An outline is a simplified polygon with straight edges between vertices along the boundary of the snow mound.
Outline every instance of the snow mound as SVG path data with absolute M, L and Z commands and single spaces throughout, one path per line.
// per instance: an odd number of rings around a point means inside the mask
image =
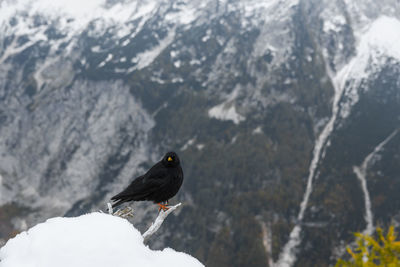
M 7 242 L 5 246 L 0 249 L 0 267 L 30 267 L 34 266 L 47 267 L 77 267 L 81 266 L 88 267 L 106 267 L 113 266 L 117 267 L 134 266 L 148 267 L 153 266 L 169 266 L 180 267 L 203 266 L 198 260 L 184 253 L 168 248 L 161 251 L 154 251 L 143 244 L 143 239 L 139 231 L 134 228 L 127 220 L 117 217 L 100 213 L 93 213 L 73 218 L 65 218 L 61 217 L 49 219 L 44 223 L 39 224 L 27 231 L 21 233 Z

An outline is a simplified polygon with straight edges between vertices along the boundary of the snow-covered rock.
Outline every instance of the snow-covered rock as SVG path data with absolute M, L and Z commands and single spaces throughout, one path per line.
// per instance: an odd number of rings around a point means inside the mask
M 9 240 L 0 250 L 0 267 L 29 267 L 33 266 L 48 267 L 79 266 L 90 267 L 113 266 L 117 267 L 130 266 L 163 266 L 186 267 L 203 266 L 198 260 L 184 253 L 167 248 L 161 251 L 155 251 L 144 245 L 142 235 L 125 219 L 101 213 L 92 213 L 72 218 L 59 217 L 50 219 L 43 223 L 39 224 Z

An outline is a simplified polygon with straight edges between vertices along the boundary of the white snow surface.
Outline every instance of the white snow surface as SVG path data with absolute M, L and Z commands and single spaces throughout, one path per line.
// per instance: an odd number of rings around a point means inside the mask
M 130 1 L 123 4 L 120 3 L 110 6 L 106 0 L 88 0 L 84 1 L 74 0 L 60 0 L 56 1 L 48 0 L 40 0 L 38 1 L 28 0 L 6 1 L 0 2 L 0 24 L 4 23 L 17 14 L 25 14 L 24 19 L 19 25 L 19 30 L 24 31 L 32 30 L 32 27 L 34 15 L 40 15 L 50 21 L 58 21 L 58 28 L 71 30 L 76 32 L 82 30 L 87 27 L 88 23 L 97 19 L 101 18 L 109 23 L 124 23 L 130 19 L 134 19 L 150 14 L 155 8 L 158 1 Z
M 114 216 L 95 212 L 77 217 L 71 218 L 59 217 L 50 219 L 43 223 L 39 224 L 9 240 L 0 250 L 0 267 L 30 267 L 34 266 L 47 267 L 80 267 L 107 267 L 111 266 L 122 267 L 140 266 L 144 267 L 159 266 L 190 267 L 205 266 L 196 259 L 190 255 L 167 248 L 157 251 L 152 250 L 144 244 L 142 235 L 127 220 Z
M 341 78 L 356 78 L 360 79 L 368 77 L 366 76 L 384 64 L 382 61 L 389 57 L 394 59 L 400 61 L 400 47 L 396 44 L 400 43 L 400 21 L 397 19 L 392 17 L 382 16 L 372 23 L 363 33 L 360 38 L 357 49 L 357 54 L 349 64 L 348 63 L 349 68 L 342 68 L 347 75 L 346 75 Z
M 393 57 L 400 60 L 400 48 L 398 44 L 400 41 L 400 21 L 397 19 L 392 17 L 382 16 L 375 21 L 365 35 L 360 45 L 361 45 L 362 53 L 367 53 L 370 51 L 384 54 L 388 56 Z
M 342 118 L 346 118 L 350 113 L 352 106 L 358 102 L 360 93 L 359 90 L 361 82 L 380 70 L 385 64 L 388 57 L 400 62 L 400 46 L 398 45 L 400 42 L 400 21 L 396 18 L 385 16 L 381 16 L 367 27 L 360 36 L 357 49 L 357 55 L 337 73 L 335 78 L 341 87 L 346 87 L 344 93 L 344 94 L 348 100 L 342 103 L 341 106 L 340 114 Z

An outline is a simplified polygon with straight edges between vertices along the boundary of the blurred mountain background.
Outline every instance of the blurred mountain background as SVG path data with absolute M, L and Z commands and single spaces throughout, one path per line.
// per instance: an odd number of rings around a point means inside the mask
M 108 0 L 58 0 L 0 0 L 0 238 L 5 242 L 12 234 L 55 216 L 73 216 L 105 208 L 105 203 L 129 183 L 132 178 L 143 173 L 167 151 L 174 150 L 180 155 L 185 175 L 184 185 L 174 200 L 185 204 L 178 214 L 170 217 L 150 243 L 155 249 L 167 246 L 190 253 L 208 266 L 328 266 L 344 253 L 345 246 L 351 242 L 355 231 L 373 232 L 375 225 L 400 225 L 400 2 L 396 0 L 270 0 L 266 1 L 248 0 Z M 143 230 L 157 214 L 157 208 L 149 203 L 135 203 L 134 224 Z

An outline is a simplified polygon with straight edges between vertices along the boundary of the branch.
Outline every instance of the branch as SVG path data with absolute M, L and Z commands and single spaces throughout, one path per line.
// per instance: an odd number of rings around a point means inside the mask
M 118 216 L 122 218 L 134 217 L 133 216 L 133 209 L 131 207 L 127 207 L 123 209 L 119 209 L 114 212 L 111 204 L 109 203 L 107 203 L 108 208 L 108 212 L 109 214 L 114 216 Z
M 113 215 L 113 209 L 111 203 L 108 202 L 107 205 L 108 209 L 108 213 L 111 215 Z
M 156 219 L 145 233 L 142 235 L 145 241 L 147 239 L 152 235 L 159 229 L 163 222 L 170 213 L 171 213 L 183 203 L 178 203 L 177 205 L 169 207 L 169 209 L 165 211 L 161 210 L 159 213 L 158 217 Z
M 166 218 L 167 216 L 180 206 L 183 203 L 179 203 L 174 206 L 167 207 L 169 208 L 169 209 L 165 211 L 161 210 L 158 215 L 158 216 L 152 224 L 144 234 L 142 235 L 144 239 L 145 240 L 149 238 L 152 235 L 159 229 Z M 114 212 L 111 204 L 107 203 L 108 208 L 108 212 L 110 215 L 122 217 L 122 218 L 133 217 L 133 209 L 129 207 L 126 208 L 122 210 L 118 209 L 118 210 Z

